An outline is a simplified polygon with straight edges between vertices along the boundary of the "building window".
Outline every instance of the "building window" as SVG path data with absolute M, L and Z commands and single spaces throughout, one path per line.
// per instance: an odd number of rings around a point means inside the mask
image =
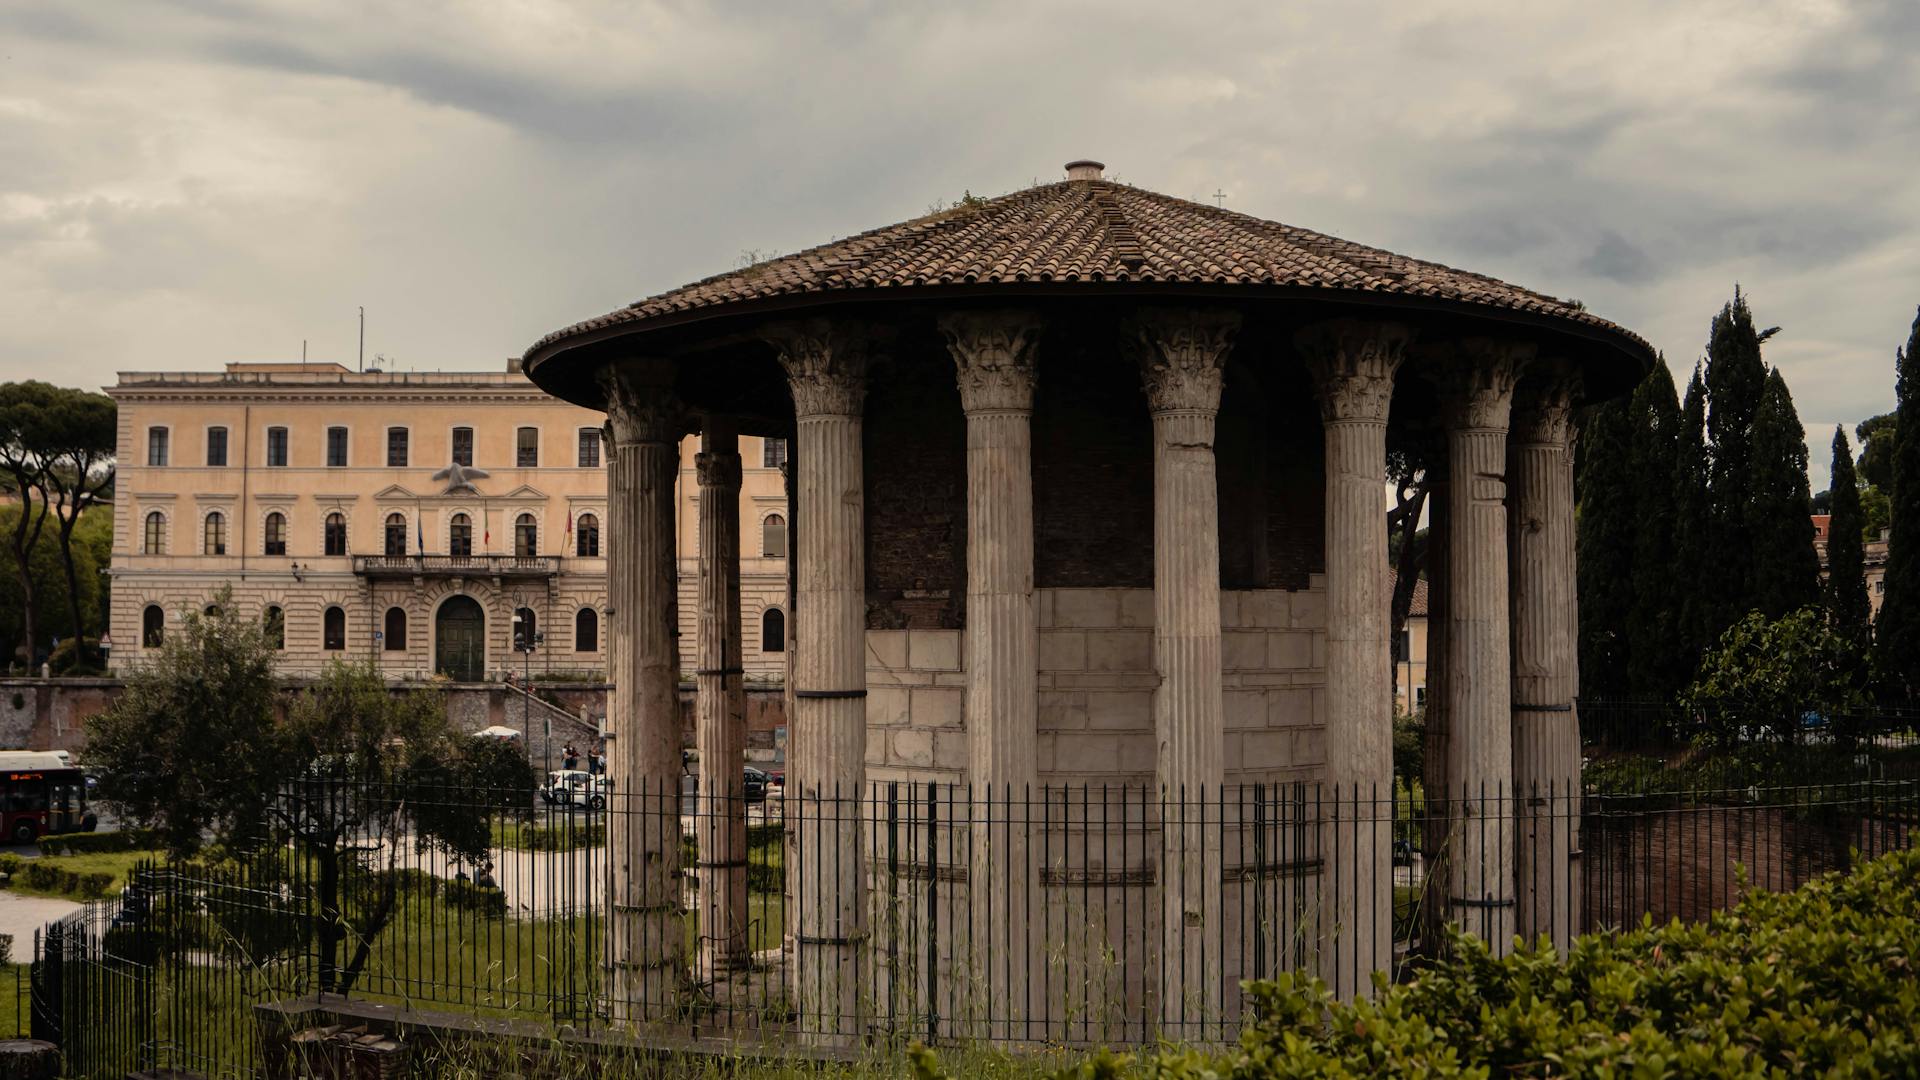
M 408 466 L 409 450 L 409 430 L 401 427 L 391 427 L 387 433 L 387 467 L 404 467 Z
M 328 556 L 344 556 L 347 552 L 347 527 L 344 515 L 335 511 L 327 516 L 324 523 L 324 554 Z
M 164 636 L 164 611 L 157 605 L 149 605 L 143 610 L 142 623 L 142 645 L 147 648 L 157 648 L 162 645 Z
M 449 527 L 449 555 L 457 557 L 470 557 L 472 553 L 471 519 L 463 513 L 453 515 Z
M 204 555 L 224 555 L 226 551 L 226 536 L 225 519 L 222 513 L 215 511 L 208 514 L 205 519 L 203 529 L 203 545 Z
M 1415 688 L 1416 704 L 1416 708 L 1424 708 L 1427 698 L 1427 688 L 1424 684 Z
M 451 454 L 453 463 L 465 466 L 474 465 L 473 452 L 473 430 L 469 427 L 454 427 L 451 433 Z
M 576 614 L 575 647 L 577 652 L 598 652 L 598 615 L 595 609 L 589 607 L 580 609 Z
M 228 428 L 217 426 L 207 429 L 206 465 L 210 467 L 225 467 L 228 462 Z
M 165 519 L 163 514 L 157 510 L 148 512 L 145 518 L 144 527 L 143 553 L 149 555 L 159 555 L 164 553 L 165 536 L 164 531 Z
M 771 469 L 780 467 L 788 461 L 788 449 L 786 440 L 777 438 L 764 438 L 762 442 L 763 467 Z
M 288 429 L 284 427 L 269 427 L 266 433 L 266 465 L 270 467 L 286 467 L 288 463 Z
M 597 557 L 599 553 L 599 530 L 596 516 L 590 513 L 580 515 L 576 527 L 576 554 L 580 557 Z
M 516 466 L 522 468 L 534 468 L 538 466 L 538 429 L 533 427 L 522 427 L 517 430 L 516 441 Z
M 601 431 L 597 428 L 581 428 L 578 433 L 578 466 L 582 468 L 598 468 L 601 464 Z
M 168 465 L 169 431 L 166 427 L 150 427 L 148 435 L 147 465 L 152 466 L 164 466 Z
M 763 612 L 761 628 L 761 652 L 766 653 L 785 652 L 784 612 L 776 607 L 770 607 Z
M 1875 581 L 1875 590 L 1876 594 L 1885 594 L 1885 578 Z
M 389 557 L 402 557 L 406 555 L 407 543 L 406 521 L 403 514 L 396 512 L 388 514 L 385 522 L 384 535 L 385 554 Z
M 405 651 L 407 647 L 407 616 L 405 610 L 399 607 L 391 607 L 386 611 L 383 638 L 384 651 Z
M 203 611 L 203 615 L 210 619 L 219 618 L 222 614 L 222 609 L 217 605 L 207 605 Z
M 345 467 L 348 463 L 348 428 L 335 426 L 327 428 L 326 437 L 326 466 L 331 467 Z
M 282 513 L 275 511 L 268 514 L 265 521 L 264 536 L 264 554 L 271 556 L 284 556 L 286 552 L 286 518 Z
M 532 650 L 533 644 L 537 639 L 537 630 L 534 612 L 529 608 L 522 607 L 515 610 L 513 617 L 513 647 L 515 651 L 527 652 Z
M 537 527 L 534 517 L 529 513 L 522 513 L 516 519 L 514 530 L 515 556 L 523 558 L 530 558 L 537 555 Z
M 336 606 L 330 606 L 325 611 L 323 618 L 323 649 L 331 651 L 345 650 L 346 645 L 346 619 L 344 610 Z
M 764 558 L 784 558 L 786 554 L 786 530 L 784 518 L 778 514 L 770 514 L 763 521 L 762 549 Z
M 283 608 L 271 605 L 265 608 L 263 619 L 263 630 L 266 641 L 274 650 L 285 650 L 285 620 Z

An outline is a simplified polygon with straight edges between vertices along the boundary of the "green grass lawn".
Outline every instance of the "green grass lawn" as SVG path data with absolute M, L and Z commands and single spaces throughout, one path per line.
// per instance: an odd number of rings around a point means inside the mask
M 163 858 L 162 852 L 148 850 L 53 856 L 24 860 L 10 878 L 7 887 L 18 894 L 66 899 L 77 901 L 115 895 L 125 884 L 129 870 L 143 862 L 158 862 Z

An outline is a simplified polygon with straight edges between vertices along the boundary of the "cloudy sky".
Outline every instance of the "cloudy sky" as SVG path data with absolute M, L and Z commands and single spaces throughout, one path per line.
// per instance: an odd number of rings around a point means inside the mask
M 1650 338 L 1684 378 L 1735 281 L 1749 292 L 1809 427 L 1820 488 L 1831 429 L 1890 407 L 1893 357 L 1920 303 L 1920 7 L 1912 0 L 1703 0 L 1344 2 L 697 3 L 409 0 L 405 3 L 0 1 L 0 376 L 99 386 L 124 369 L 206 369 L 245 360 L 354 359 L 357 305 L 367 306 L 367 352 L 419 370 L 496 367 L 549 329 L 737 264 L 744 252 L 786 251 L 924 212 L 933 204 L 1056 178 L 1068 158 L 1099 157 L 1119 179 L 1185 197 L 1224 192 L 1229 207 L 1492 274 L 1585 303 Z

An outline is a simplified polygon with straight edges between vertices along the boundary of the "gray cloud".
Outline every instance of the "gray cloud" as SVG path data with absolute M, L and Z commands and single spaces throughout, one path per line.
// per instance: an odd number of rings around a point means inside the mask
M 1120 178 L 1189 198 L 1225 190 L 1229 206 L 1569 295 L 1647 335 L 1683 373 L 1702 348 L 1708 319 L 1741 281 L 1766 322 L 1787 328 L 1768 350 L 1794 384 L 1822 484 L 1829 428 L 1886 408 L 1892 355 L 1920 298 L 1919 8 L 1906 0 L 1819 6 L 1776 0 L 1671 5 L 1654 0 L 1521 13 L 1500 0 L 1428 6 L 986 2 L 950 5 L 613 2 L 298 4 L 283 0 L 103 1 L 0 9 L 0 376 L 56 371 L 73 381 L 105 383 L 117 367 L 191 367 L 292 355 L 351 356 L 355 305 L 369 306 L 369 347 L 423 368 L 493 365 L 551 328 L 731 266 L 742 249 L 790 250 L 923 212 L 929 204 L 1052 178 L 1068 157 L 1100 156 Z

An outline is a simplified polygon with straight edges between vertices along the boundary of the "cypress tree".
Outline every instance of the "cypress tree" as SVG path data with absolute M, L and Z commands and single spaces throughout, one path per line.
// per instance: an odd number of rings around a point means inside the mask
M 1783 377 L 1776 367 L 1767 374 L 1761 403 L 1754 420 L 1749 446 L 1751 487 L 1748 503 L 1747 533 L 1751 541 L 1750 606 L 1772 620 L 1820 601 L 1820 582 L 1807 474 L 1808 458 L 1804 432 Z
M 1753 546 L 1747 530 L 1752 519 L 1753 467 L 1753 429 L 1765 394 L 1767 370 L 1761 355 L 1762 335 L 1756 331 L 1746 299 L 1736 286 L 1735 295 L 1711 323 L 1704 374 L 1708 403 L 1706 434 L 1709 467 L 1710 539 L 1716 557 L 1706 567 L 1708 633 L 1713 637 L 1749 611 L 1752 584 Z
M 1627 402 L 1615 398 L 1589 408 L 1581 425 L 1576 544 L 1581 686 L 1583 697 L 1622 697 L 1628 690 L 1628 623 L 1633 604 L 1634 512 Z
M 1707 393 L 1701 366 L 1697 363 L 1683 401 L 1676 441 L 1671 483 L 1675 542 L 1672 577 L 1677 587 L 1672 600 L 1678 608 L 1678 653 L 1674 661 L 1677 670 L 1684 671 L 1683 682 L 1690 680 L 1706 650 L 1714 643 L 1721 627 L 1714 625 L 1711 608 L 1704 584 L 1715 558 L 1712 546 L 1705 425 Z
M 1870 640 L 1870 606 L 1864 575 L 1863 515 L 1852 453 L 1843 427 L 1836 426 L 1832 446 L 1830 523 L 1828 532 L 1826 602 L 1833 629 L 1863 654 Z
M 1628 621 L 1628 684 L 1635 697 L 1665 698 L 1680 689 L 1692 675 L 1681 648 L 1681 613 L 1675 601 L 1681 587 L 1675 576 L 1676 537 L 1673 486 L 1660 481 L 1673 476 L 1682 417 L 1670 368 L 1662 356 L 1634 393 L 1629 404 L 1630 470 L 1640 496 L 1633 511 L 1632 603 Z
M 1920 316 L 1916 316 L 1906 348 L 1896 353 L 1896 416 L 1893 448 L 1891 530 L 1883 605 L 1875 625 L 1875 661 L 1883 693 L 1895 701 L 1911 703 L 1920 696 Z

